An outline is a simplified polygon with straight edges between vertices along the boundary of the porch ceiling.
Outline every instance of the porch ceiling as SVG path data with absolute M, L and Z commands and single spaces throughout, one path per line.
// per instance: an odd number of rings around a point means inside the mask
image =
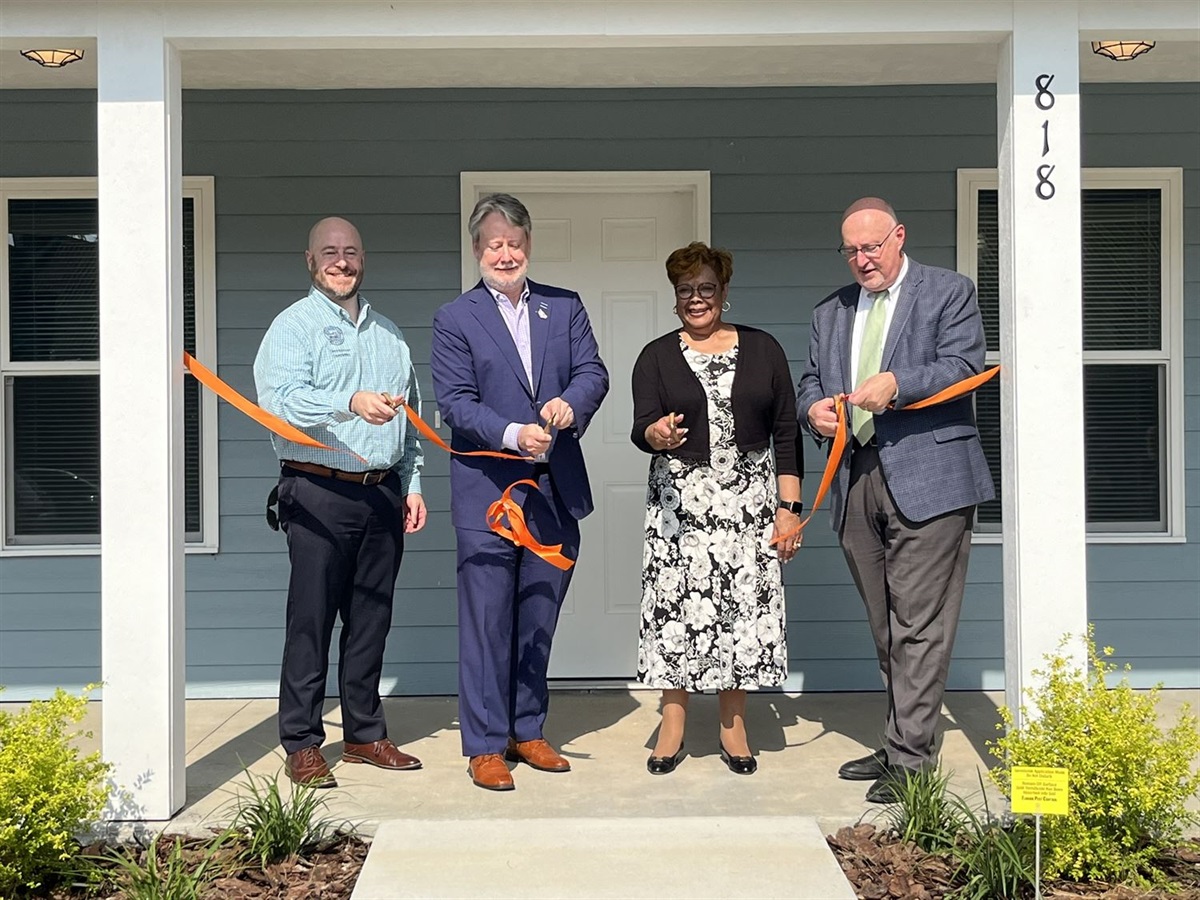
M 548 47 L 516 49 L 420 47 L 358 50 L 272 49 L 182 50 L 183 86 L 189 89 L 289 89 L 481 87 L 744 87 L 798 85 L 848 85 L 986 83 L 996 80 L 998 45 L 993 43 L 908 43 L 863 45 L 774 45 L 691 47 Z M 1087 42 L 1080 43 L 1081 79 L 1085 82 L 1147 82 L 1200 81 L 1200 40 L 1161 40 L 1152 52 L 1132 62 L 1118 63 L 1093 55 Z M 84 48 L 85 59 L 60 70 L 44 69 L 20 57 L 19 50 L 38 45 L 37 39 L 0 38 L 0 89 L 96 87 L 96 39 L 44 38 L 42 45 Z

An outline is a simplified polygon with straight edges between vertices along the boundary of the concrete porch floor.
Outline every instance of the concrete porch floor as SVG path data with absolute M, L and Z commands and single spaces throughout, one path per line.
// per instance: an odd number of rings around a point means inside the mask
M 732 775 L 718 758 L 716 697 L 693 696 L 686 744 L 688 755 L 671 776 L 651 776 L 644 767 L 658 724 L 658 691 L 624 690 L 556 690 L 552 695 L 546 735 L 574 763 L 571 774 L 548 774 L 522 766 L 515 769 L 516 791 L 498 794 L 475 788 L 469 780 L 459 746 L 455 697 L 388 698 L 384 702 L 391 737 L 401 748 L 423 759 L 422 771 L 389 772 L 362 765 L 333 765 L 340 787 L 327 792 L 330 814 L 372 835 L 382 822 L 394 819 L 494 819 L 615 817 L 802 816 L 815 818 L 823 832 L 878 815 L 881 808 L 863 801 L 866 783 L 841 781 L 835 776 L 839 763 L 876 748 L 883 714 L 883 693 L 751 694 L 748 705 L 748 732 L 759 761 L 758 773 L 749 777 Z M 186 702 L 187 801 L 167 828 L 182 831 L 225 823 L 243 768 L 267 775 L 281 770 L 283 759 L 277 740 L 274 699 L 195 700 Z M 966 798 L 979 795 L 979 779 L 990 763 L 985 742 L 995 737 L 1001 693 L 957 692 L 947 694 L 943 712 L 942 765 L 952 772 L 952 789 Z M 1200 690 L 1170 690 L 1159 694 L 1163 722 L 1174 722 L 1183 703 L 1200 708 Z M 341 759 L 340 710 L 331 702 L 325 713 L 327 739 L 323 749 L 331 765 Z M 103 703 L 92 703 L 84 727 L 94 731 L 93 746 L 98 745 Z

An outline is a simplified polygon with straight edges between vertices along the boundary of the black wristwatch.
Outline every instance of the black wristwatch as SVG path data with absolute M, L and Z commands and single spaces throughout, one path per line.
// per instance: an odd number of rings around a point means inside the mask
M 784 501 L 780 500 L 778 504 L 778 508 L 787 510 L 797 516 L 801 516 L 803 509 L 803 503 L 800 501 Z

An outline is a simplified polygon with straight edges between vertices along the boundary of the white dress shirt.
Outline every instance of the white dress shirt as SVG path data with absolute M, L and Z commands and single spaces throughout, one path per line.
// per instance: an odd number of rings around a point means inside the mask
M 867 316 L 874 302 L 871 296 L 873 292 L 860 287 L 860 294 L 856 310 L 852 334 L 850 374 L 854 388 L 858 388 L 857 378 L 860 350 Z M 885 301 L 885 318 L 883 340 L 885 346 L 903 282 L 909 270 L 909 259 L 905 254 L 900 272 L 893 284 L 887 289 L 889 293 Z

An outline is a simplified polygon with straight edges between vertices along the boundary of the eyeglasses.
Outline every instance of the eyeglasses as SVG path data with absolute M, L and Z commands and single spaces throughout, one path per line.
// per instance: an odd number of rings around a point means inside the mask
M 719 285 L 712 283 L 703 283 L 694 287 L 689 284 L 679 284 L 675 286 L 675 296 L 678 300 L 687 301 L 698 295 L 702 299 L 706 300 L 713 299 L 716 295 L 719 289 Z
M 880 254 L 884 245 L 900 226 L 898 222 L 880 242 L 854 247 L 841 246 L 836 250 L 844 259 L 851 260 L 860 252 L 868 258 L 872 259 L 877 258 Z

